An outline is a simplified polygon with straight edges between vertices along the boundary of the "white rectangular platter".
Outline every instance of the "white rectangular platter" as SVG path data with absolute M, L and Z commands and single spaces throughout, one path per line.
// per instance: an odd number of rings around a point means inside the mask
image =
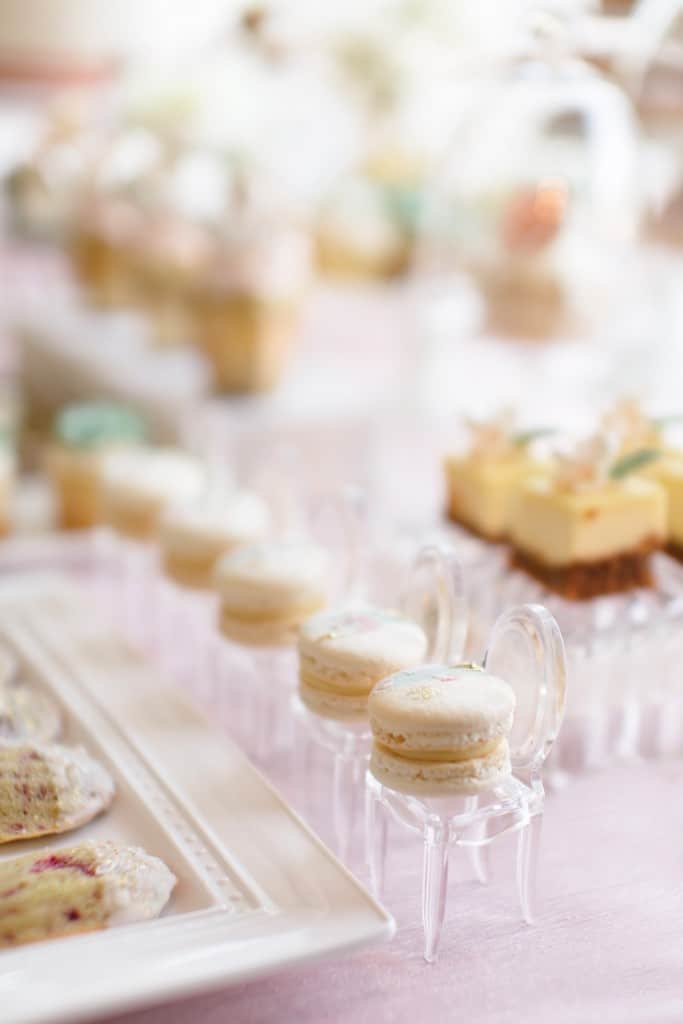
M 160 920 L 0 952 L 0 1017 L 4 1024 L 52 1024 L 82 1020 L 225 985 L 309 959 L 350 950 L 392 936 L 393 921 L 314 836 L 230 741 L 212 730 L 191 704 L 159 678 L 143 657 L 101 623 L 73 585 L 55 574 L 7 576 L 0 583 L 0 636 L 14 649 L 33 685 L 46 688 L 61 705 L 65 719 L 64 742 L 80 744 L 106 765 L 116 780 L 117 794 L 112 809 L 87 827 L 53 841 L 17 842 L 2 850 L 3 859 L 35 848 L 54 847 L 91 838 L 109 838 L 138 844 L 167 863 L 179 880 L 170 903 Z

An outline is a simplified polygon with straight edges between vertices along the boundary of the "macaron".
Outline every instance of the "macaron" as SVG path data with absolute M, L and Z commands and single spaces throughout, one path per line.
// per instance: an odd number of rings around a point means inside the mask
M 208 497 L 191 503 L 171 506 L 163 513 L 160 524 L 159 537 L 164 569 L 169 576 L 185 586 L 208 589 L 212 586 L 215 567 L 222 556 L 227 553 L 262 540 L 270 527 L 270 515 L 267 503 L 257 495 L 246 491 L 237 491 Z
M 225 636 L 240 643 L 257 646 L 295 646 L 301 624 L 326 605 L 328 593 L 329 561 L 326 551 L 312 543 L 296 541 L 271 541 L 245 547 L 222 557 L 215 568 L 214 581 L 220 600 L 220 628 Z
M 367 605 L 320 613 L 306 621 L 300 629 L 298 643 L 299 665 L 299 692 L 302 702 L 312 711 L 324 717 L 341 720 L 367 718 L 368 695 L 376 684 L 393 673 L 422 664 L 429 644 L 426 635 L 418 624 L 397 613 Z
M 409 794 L 428 796 L 476 794 L 494 787 L 511 774 L 508 739 L 515 710 L 515 695 L 509 683 L 474 666 L 448 666 L 428 665 L 392 675 L 375 687 L 368 700 L 369 718 L 373 736 L 370 770 L 380 782 L 390 788 Z
M 189 502 L 199 497 L 206 483 L 206 472 L 201 462 L 193 456 L 179 449 L 142 446 L 110 453 L 104 460 L 102 472 L 103 501 L 106 521 L 120 533 L 138 539 L 147 540 L 157 537 L 163 511 L 174 503 Z

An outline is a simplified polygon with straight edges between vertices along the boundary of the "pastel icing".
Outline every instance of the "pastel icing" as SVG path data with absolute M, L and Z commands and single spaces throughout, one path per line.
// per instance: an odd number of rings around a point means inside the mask
M 70 447 L 86 449 L 94 448 L 113 443 L 140 443 L 145 437 L 145 424 L 141 417 L 126 407 L 109 401 L 94 401 L 67 405 L 59 413 L 55 423 L 54 432 L 60 442 Z

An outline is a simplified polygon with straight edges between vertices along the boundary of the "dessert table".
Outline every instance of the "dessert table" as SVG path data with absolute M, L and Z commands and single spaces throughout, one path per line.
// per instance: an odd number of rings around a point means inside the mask
M 297 1020 L 309 1024 L 352 1021 L 359 1024 L 413 1020 L 470 1020 L 482 1024 L 601 1021 L 605 1024 L 648 1024 L 681 1020 L 683 999 L 680 983 L 680 921 L 682 909 L 679 791 L 683 778 L 683 762 L 617 763 L 605 772 L 576 779 L 565 791 L 551 794 L 546 804 L 537 925 L 529 927 L 519 919 L 510 853 L 505 844 L 493 846 L 492 880 L 486 889 L 455 868 L 448 911 L 438 964 L 428 965 L 422 960 L 418 885 L 420 842 L 401 840 L 400 852 L 389 865 L 386 902 L 397 918 L 398 936 L 391 943 L 344 960 L 308 967 L 179 1003 L 115 1018 L 118 1024 L 213 1024 L 225 1021 Z
M 397 920 L 398 934 L 390 944 L 341 960 L 285 971 L 270 978 L 109 1019 L 111 1024 L 216 1024 L 223 1021 L 373 1022 L 470 1019 L 480 1024 L 559 1021 L 628 1024 L 677 1021 L 683 1018 L 677 927 L 683 901 L 678 813 L 683 761 L 628 760 L 575 778 L 548 796 L 540 871 L 538 924 L 529 928 L 519 916 L 514 880 L 513 836 L 492 847 L 492 879 L 486 889 L 472 878 L 468 865 L 453 855 L 449 906 L 438 964 L 423 962 L 419 885 L 421 842 L 393 830 L 385 903 Z M 305 446 L 302 464 L 317 480 L 344 482 L 345 466 L 360 467 L 378 496 L 377 517 L 390 513 L 415 523 L 433 520 L 441 501 L 438 456 L 461 410 L 458 399 L 467 396 L 469 410 L 480 413 L 517 394 L 529 394 L 528 418 L 539 423 L 552 410 L 565 422 L 630 386 L 647 366 L 646 398 L 678 411 L 671 401 L 681 357 L 680 335 L 672 328 L 668 352 L 659 337 L 647 345 L 633 343 L 626 361 L 609 339 L 591 352 L 587 343 L 571 342 L 530 350 L 509 348 L 494 339 L 428 337 L 415 344 L 413 295 L 404 287 L 378 289 L 323 288 L 313 297 L 295 367 L 282 390 L 272 400 L 240 401 L 223 410 L 232 429 L 234 453 L 256 451 L 268 436 L 289 437 Z M 297 784 L 285 760 L 268 763 L 268 773 L 297 805 Z M 329 840 L 329 821 L 321 821 L 321 835 Z M 361 439 L 372 441 L 358 460 Z

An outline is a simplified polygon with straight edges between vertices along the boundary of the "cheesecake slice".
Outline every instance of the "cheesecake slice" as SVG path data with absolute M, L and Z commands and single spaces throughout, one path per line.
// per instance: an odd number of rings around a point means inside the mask
M 554 591 L 569 599 L 583 599 L 653 585 L 648 556 L 667 542 L 667 500 L 665 490 L 656 482 L 634 476 L 621 479 L 607 478 L 587 487 L 569 488 L 559 485 L 557 479 L 531 480 L 522 486 L 510 526 L 511 564 L 526 571 Z
M 471 441 L 469 450 L 461 454 L 449 454 L 444 461 L 447 496 L 447 515 L 454 522 L 476 535 L 493 542 L 505 541 L 514 504 L 522 483 L 532 477 L 544 474 L 547 470 L 545 464 L 533 459 L 528 451 L 530 442 L 548 431 L 514 432 L 514 415 L 507 408 L 490 420 L 478 422 L 470 421 Z
M 651 466 L 650 478 L 656 481 L 665 493 L 667 506 L 667 532 L 666 545 L 667 551 L 679 560 L 683 562 L 683 455 L 665 455 Z
M 493 459 L 481 459 L 474 456 L 448 456 L 445 461 L 445 468 L 448 496 L 447 512 L 450 519 L 476 535 L 493 542 L 503 541 L 506 537 L 514 503 L 522 483 L 539 472 L 539 465 L 523 453 L 513 452 L 504 456 Z

